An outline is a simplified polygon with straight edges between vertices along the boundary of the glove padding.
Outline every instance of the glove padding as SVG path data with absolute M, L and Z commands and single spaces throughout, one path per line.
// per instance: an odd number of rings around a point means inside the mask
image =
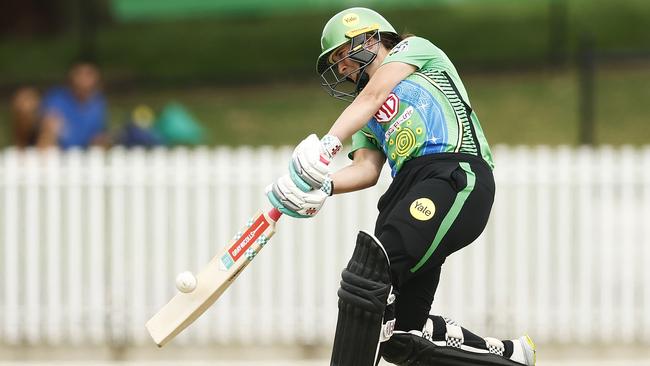
M 301 142 L 293 151 L 291 163 L 289 169 L 291 178 L 295 185 L 304 192 L 320 189 L 325 181 L 329 180 L 330 169 L 329 164 L 333 157 L 341 149 L 341 143 L 337 137 L 331 135 L 327 135 L 320 140 L 315 134 L 311 134 Z
M 298 218 L 308 218 L 317 214 L 323 205 L 326 198 L 330 195 L 321 189 L 306 192 L 296 186 L 288 174 L 280 178 L 274 183 L 266 187 L 266 193 L 269 200 L 274 207 L 284 214 Z M 331 186 L 327 180 L 325 186 Z

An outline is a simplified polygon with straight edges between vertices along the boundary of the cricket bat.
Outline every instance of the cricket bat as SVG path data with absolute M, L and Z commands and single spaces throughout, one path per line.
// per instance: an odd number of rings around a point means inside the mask
M 146 328 L 156 344 L 160 347 L 164 346 L 205 312 L 227 289 L 265 245 L 275 232 L 275 226 L 282 214 L 274 208 L 266 212 L 260 211 L 247 222 L 224 250 L 214 257 L 202 271 L 198 273 L 196 287 L 191 292 L 185 293 L 179 292 L 146 323 Z

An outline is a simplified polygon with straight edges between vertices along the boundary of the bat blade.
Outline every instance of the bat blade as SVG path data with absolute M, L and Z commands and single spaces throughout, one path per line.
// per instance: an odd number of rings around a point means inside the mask
M 192 292 L 188 293 L 179 292 L 150 319 L 147 322 L 145 326 L 155 343 L 160 347 L 165 345 L 203 314 L 225 291 L 265 245 L 275 231 L 275 224 L 281 215 L 277 210 L 273 209 L 266 213 L 259 212 L 244 226 L 227 247 L 217 254 L 197 276 L 197 286 Z

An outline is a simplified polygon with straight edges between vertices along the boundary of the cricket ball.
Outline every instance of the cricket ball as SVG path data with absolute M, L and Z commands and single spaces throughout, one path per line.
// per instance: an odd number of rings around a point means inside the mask
M 197 284 L 197 280 L 195 276 L 189 271 L 185 271 L 181 273 L 176 277 L 176 287 L 180 292 L 187 293 L 191 292 L 195 289 Z

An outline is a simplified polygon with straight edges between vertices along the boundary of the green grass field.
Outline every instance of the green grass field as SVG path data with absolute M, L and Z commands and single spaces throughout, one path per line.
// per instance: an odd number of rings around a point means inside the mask
M 330 97 L 316 85 L 305 83 L 299 84 L 273 84 L 251 87 L 231 87 L 150 91 L 133 91 L 129 93 L 111 96 L 111 126 L 118 127 L 130 110 L 140 102 L 159 110 L 168 101 L 178 101 L 188 108 L 207 130 L 206 144 L 233 145 L 245 144 L 258 145 L 293 145 L 310 132 L 324 134 L 346 104 Z M 471 99 L 491 143 L 520 144 L 576 144 L 578 137 L 578 124 L 577 75 L 572 70 L 558 72 L 540 72 L 465 75 L 465 80 Z M 596 94 L 596 141 L 601 144 L 650 144 L 650 126 L 647 120 L 647 106 L 638 101 L 650 100 L 650 65 L 628 69 L 620 67 L 600 70 L 596 83 L 598 90 Z
M 114 132 L 125 122 L 131 110 L 139 104 L 146 104 L 158 112 L 168 102 L 180 102 L 199 120 L 206 131 L 205 145 L 292 145 L 311 132 L 323 134 L 347 104 L 330 97 L 313 82 L 203 88 L 147 89 L 108 94 L 110 109 L 110 126 Z M 554 72 L 546 71 L 518 73 L 482 74 L 467 74 L 464 78 L 474 108 L 491 143 L 520 144 L 575 145 L 578 139 L 578 89 L 577 74 L 572 70 Z M 600 68 L 596 82 L 596 142 L 600 144 L 631 144 L 638 145 L 650 143 L 650 126 L 647 118 L 647 105 L 641 101 L 650 100 L 650 64 L 631 67 Z M 0 113 L 0 125 L 8 126 L 8 104 L 3 103 Z M 8 143 L 7 128 L 0 130 L 0 140 L 4 146 Z

